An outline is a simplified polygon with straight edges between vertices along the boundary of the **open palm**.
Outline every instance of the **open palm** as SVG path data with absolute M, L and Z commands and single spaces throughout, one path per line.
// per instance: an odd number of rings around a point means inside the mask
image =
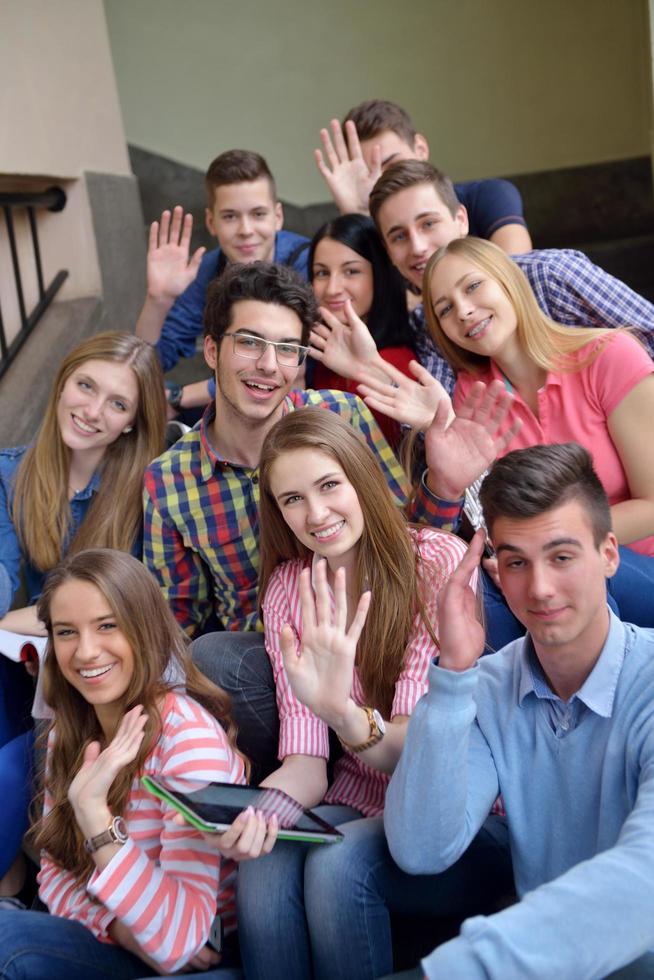
M 335 578 L 334 596 L 335 604 L 332 612 L 327 580 L 326 561 L 318 562 L 315 573 L 315 596 L 312 588 L 309 569 L 303 570 L 300 580 L 300 599 L 302 615 L 302 635 L 299 655 L 296 651 L 294 633 L 290 626 L 284 626 L 280 639 L 285 668 L 292 688 L 297 698 L 331 727 L 338 728 L 345 714 L 351 693 L 357 644 L 366 619 L 370 601 L 370 593 L 366 592 L 361 597 L 351 624 L 347 630 L 347 602 L 344 569 L 338 569 Z
M 369 197 L 373 187 L 381 173 L 381 148 L 375 147 L 371 167 L 364 160 L 355 124 L 349 119 L 345 124 L 345 137 L 339 120 L 333 119 L 330 124 L 331 134 L 328 129 L 322 129 L 320 133 L 323 150 L 315 149 L 314 156 L 319 170 L 325 180 L 337 206 L 342 214 L 353 213 L 367 214 Z
M 481 382 L 475 383 L 449 425 L 445 403 L 439 405 L 431 425 L 425 433 L 425 451 L 430 487 L 440 498 L 457 501 L 473 482 L 481 476 L 510 443 L 521 427 L 521 420 L 517 419 L 506 427 L 513 399 L 500 380 L 487 386 Z
M 409 367 L 415 379 L 410 378 L 390 364 L 384 363 L 384 370 L 392 383 L 384 382 L 369 374 L 362 374 L 360 378 L 362 382 L 357 389 L 365 402 L 373 411 L 381 412 L 399 423 L 421 430 L 427 429 L 431 424 L 439 404 L 444 401 L 451 413 L 451 401 L 448 394 L 438 380 L 416 361 L 411 360 Z
M 150 228 L 147 259 L 147 270 L 148 292 L 152 297 L 175 299 L 193 282 L 196 277 L 205 249 L 200 247 L 189 260 L 193 216 L 189 213 L 184 216 L 181 206 L 176 206 L 172 213 L 164 211 L 159 222 L 153 222 Z
M 351 300 L 346 300 L 345 307 L 346 323 L 342 322 L 323 306 L 319 309 L 324 322 L 315 324 L 310 336 L 311 356 L 322 363 L 328 368 L 346 378 L 358 379 L 362 373 L 371 368 L 381 360 L 375 342 L 366 325 L 353 310 Z

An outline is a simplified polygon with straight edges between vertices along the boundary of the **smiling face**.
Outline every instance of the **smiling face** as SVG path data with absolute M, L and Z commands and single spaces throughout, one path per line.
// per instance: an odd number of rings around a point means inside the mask
M 347 322 L 344 309 L 346 300 L 350 299 L 355 313 L 364 320 L 370 310 L 373 300 L 373 272 L 371 263 L 348 246 L 331 238 L 323 238 L 316 246 L 311 274 L 313 290 L 318 303 L 329 310 L 343 322 Z
M 205 359 L 216 374 L 216 397 L 217 415 L 223 423 L 229 416 L 248 423 L 273 423 L 281 413 L 282 402 L 290 390 L 298 373 L 299 367 L 278 364 L 275 349 L 269 346 L 258 359 L 243 357 L 235 352 L 231 334 L 242 333 L 272 341 L 301 344 L 302 326 L 299 316 L 290 308 L 256 300 L 240 300 L 233 305 L 230 324 L 218 344 L 210 337 L 205 337 Z
M 105 449 L 133 424 L 137 409 L 139 396 L 137 379 L 133 370 L 128 364 L 102 360 L 90 359 L 74 370 L 64 383 L 57 407 L 57 419 L 63 443 L 73 452 L 95 452 L 101 456 Z
M 364 518 L 356 491 L 336 459 L 320 450 L 307 448 L 284 452 L 273 463 L 270 469 L 270 489 L 283 518 L 297 539 L 310 550 L 326 558 L 330 568 L 333 572 L 342 565 L 352 567 L 356 559 L 359 543 L 364 527 Z
M 521 348 L 517 330 L 517 315 L 509 298 L 499 283 L 486 272 L 474 265 L 467 257 L 447 253 L 433 269 L 430 287 L 430 293 L 434 311 L 444 334 L 457 346 L 482 356 L 507 360 Z
M 615 574 L 619 561 L 615 534 L 609 533 L 599 546 L 595 545 L 591 523 L 580 501 L 573 499 L 536 517 L 523 519 L 497 517 L 492 526 L 491 538 L 497 554 L 501 587 L 512 612 L 525 625 L 533 640 L 535 649 L 546 671 L 548 662 L 564 656 L 601 650 L 608 626 L 605 579 Z
M 249 263 L 259 260 L 273 262 L 276 232 L 282 228 L 283 216 L 281 204 L 273 199 L 270 181 L 264 176 L 252 181 L 222 185 L 215 188 L 213 208 L 205 210 L 207 230 L 216 237 L 228 261 Z
M 134 670 L 134 653 L 102 592 L 92 583 L 78 579 L 68 579 L 53 594 L 50 606 L 54 653 L 61 674 L 95 709 L 105 732 L 122 711 L 122 699 L 128 689 Z
M 432 183 L 420 183 L 397 192 L 388 197 L 380 207 L 377 217 L 377 222 L 385 245 L 392 262 L 404 277 L 417 287 L 422 288 L 424 270 L 430 257 L 437 249 L 455 239 L 468 235 L 468 220 L 465 208 L 460 205 L 453 216 Z

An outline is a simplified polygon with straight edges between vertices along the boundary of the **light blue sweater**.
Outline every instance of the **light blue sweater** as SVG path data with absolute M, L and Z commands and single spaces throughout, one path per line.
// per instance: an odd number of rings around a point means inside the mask
M 483 823 L 499 791 L 504 797 L 519 903 L 493 916 L 467 919 L 458 937 L 437 948 L 422 964 L 428 978 L 459 980 L 530 978 L 584 980 L 603 977 L 654 948 L 654 632 L 623 624 L 611 614 L 609 633 L 598 662 L 577 696 L 576 725 L 556 725 L 552 702 L 543 697 L 530 662 L 531 641 L 520 639 L 462 674 L 431 666 L 429 691 L 412 713 L 403 754 L 387 791 L 384 819 L 390 849 L 398 865 L 410 873 L 435 873 L 450 867 L 469 845 Z

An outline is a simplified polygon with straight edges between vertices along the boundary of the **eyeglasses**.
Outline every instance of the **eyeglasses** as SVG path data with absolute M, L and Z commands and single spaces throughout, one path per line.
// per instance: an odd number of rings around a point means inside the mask
M 304 363 L 309 350 L 308 346 L 285 342 L 273 342 L 257 336 L 240 333 L 224 333 L 220 339 L 231 337 L 233 341 L 233 347 L 234 353 L 245 358 L 257 360 L 263 356 L 269 346 L 274 348 L 278 365 L 298 367 Z

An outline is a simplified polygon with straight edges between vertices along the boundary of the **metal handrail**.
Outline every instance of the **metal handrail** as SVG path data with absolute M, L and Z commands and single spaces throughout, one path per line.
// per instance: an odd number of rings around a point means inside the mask
M 17 298 L 21 321 L 21 328 L 11 343 L 7 344 L 1 308 L 0 312 L 0 379 L 5 372 L 55 296 L 68 275 L 68 270 L 61 270 L 55 276 L 49 286 L 45 286 L 44 282 L 35 210 L 39 208 L 57 212 L 62 210 L 66 203 L 66 195 L 64 189 L 54 186 L 43 192 L 0 192 L 0 206 L 4 214 L 8 237 Z M 13 211 L 20 208 L 27 211 L 33 250 L 39 298 L 33 310 L 28 314 L 26 307 L 14 225 Z

